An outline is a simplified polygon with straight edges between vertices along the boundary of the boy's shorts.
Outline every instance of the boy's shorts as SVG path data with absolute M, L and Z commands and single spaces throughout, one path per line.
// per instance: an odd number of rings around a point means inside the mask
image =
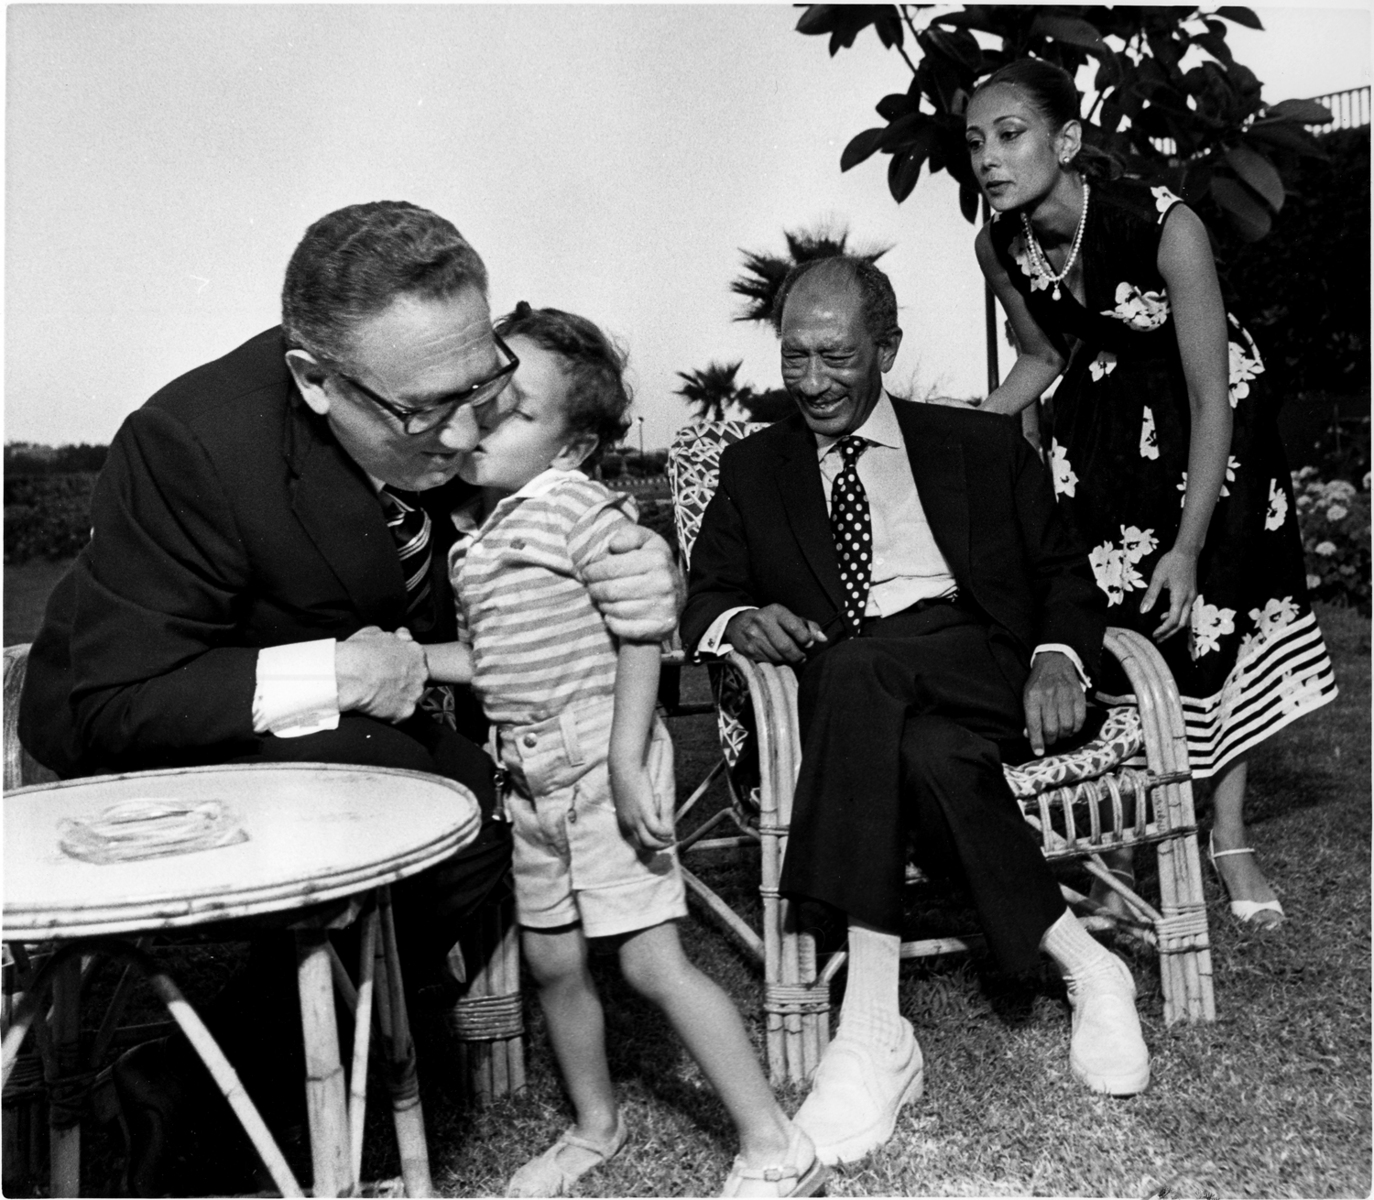
M 509 775 L 505 793 L 514 831 L 513 867 L 519 924 L 544 930 L 580 922 L 588 938 L 608 937 L 645 929 L 686 915 L 685 891 L 675 849 L 638 851 L 620 830 L 609 784 L 607 755 L 614 701 L 607 696 L 569 706 L 563 713 L 532 725 L 500 728 L 500 757 Z M 651 734 L 649 769 L 660 810 L 671 813 L 675 794 L 672 743 L 662 722 L 655 716 Z

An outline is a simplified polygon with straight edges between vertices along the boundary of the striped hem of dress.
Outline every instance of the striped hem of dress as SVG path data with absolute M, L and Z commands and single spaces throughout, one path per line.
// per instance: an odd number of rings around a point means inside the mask
M 1338 693 L 1333 668 L 1315 617 L 1310 612 L 1264 637 L 1232 670 L 1221 690 L 1208 698 L 1181 697 L 1190 764 L 1194 779 L 1207 779 L 1232 765 L 1236 759 L 1297 719 L 1333 701 Z M 1143 756 L 1131 765 L 1145 766 Z

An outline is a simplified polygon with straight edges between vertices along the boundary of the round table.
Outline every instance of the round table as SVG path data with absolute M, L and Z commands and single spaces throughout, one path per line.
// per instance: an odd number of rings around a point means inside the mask
M 403 1105 L 392 1091 L 409 1194 L 429 1190 L 428 1168 L 387 886 L 440 863 L 477 836 L 481 815 L 471 792 L 449 779 L 411 771 L 321 764 L 195 767 L 96 777 L 11 790 L 4 798 L 4 939 L 8 942 L 55 942 L 65 947 L 94 938 L 175 930 L 223 920 L 294 911 L 375 891 L 363 930 L 365 951 L 355 994 L 335 966 L 324 927 L 296 928 L 316 1195 L 337 1194 L 356 1187 L 373 978 L 385 984 L 378 992 L 378 1015 L 398 1066 Z M 285 1195 L 299 1187 L 228 1063 L 166 975 L 155 969 L 151 981 L 215 1076 Z M 214 812 L 212 836 L 223 842 L 203 849 L 140 839 L 140 814 L 166 821 L 181 809 L 196 817 Z M 336 983 L 357 1008 L 352 1107 L 346 1104 L 333 1003 Z M 74 1194 L 79 1143 L 74 1129 L 52 1146 L 54 1194 Z M 74 1012 L 77 988 L 61 986 L 56 965 L 43 980 L 54 979 L 54 1042 L 77 1033 Z M 16 1021 L 5 1041 L 4 1064 L 7 1075 L 29 1022 Z M 113 851 L 95 861 L 73 855 L 88 851 L 93 838 Z M 61 955 L 68 968 L 79 968 L 78 945 Z M 103 843 L 90 830 L 132 834 Z

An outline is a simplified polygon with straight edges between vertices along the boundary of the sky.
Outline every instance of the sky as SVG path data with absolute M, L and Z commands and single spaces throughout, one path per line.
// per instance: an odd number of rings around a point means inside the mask
M 883 155 L 841 175 L 839 153 L 856 132 L 881 122 L 872 109 L 883 93 L 906 90 L 910 72 L 869 30 L 832 60 L 825 39 L 794 32 L 799 10 L 787 5 L 9 5 L 5 12 L 4 439 L 45 443 L 108 442 L 125 416 L 174 376 L 224 353 L 278 320 L 280 279 L 291 251 L 312 220 L 347 203 L 407 199 L 450 217 L 487 261 L 494 313 L 523 300 L 584 313 L 628 346 L 639 424 L 629 440 L 662 447 L 689 415 L 676 373 L 740 358 L 739 380 L 763 389 L 779 383 L 772 332 L 734 319 L 740 303 L 729 291 L 744 249 L 782 252 L 782 231 L 826 223 L 849 230 L 853 244 L 893 246 L 882 261 L 897 291 L 905 337 L 889 383 L 904 391 L 964 396 L 986 392 L 981 281 L 948 174 L 925 175 L 901 207 L 888 195 Z M 1232 26 L 1227 38 L 1237 59 L 1256 70 L 1271 101 L 1369 84 L 1370 7 L 1350 8 L 1259 8 L 1265 33 Z

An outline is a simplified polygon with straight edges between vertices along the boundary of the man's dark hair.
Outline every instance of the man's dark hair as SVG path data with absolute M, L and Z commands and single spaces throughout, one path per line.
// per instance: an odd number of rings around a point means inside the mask
M 627 358 L 601 329 L 584 317 L 551 308 L 535 309 L 522 300 L 514 311 L 496 320 L 495 329 L 506 340 L 522 335 L 560 359 L 568 387 L 564 414 L 569 435 L 594 434 L 598 444 L 582 465 L 594 466 L 606 450 L 623 438 L 631 424 L 627 415 L 632 396 L 623 376 Z
M 349 337 L 361 322 L 383 310 L 399 296 L 412 295 L 427 299 L 446 298 L 470 287 L 486 293 L 487 272 L 478 254 L 448 220 L 408 202 L 380 201 L 344 207 L 311 224 L 288 263 L 282 297 L 282 323 L 287 344 L 331 363 L 346 359 Z
M 781 336 L 783 314 L 787 299 L 798 283 L 809 275 L 819 272 L 826 276 L 836 276 L 856 286 L 859 292 L 865 329 L 876 344 L 887 345 L 900 334 L 895 293 L 886 274 L 872 263 L 862 258 L 846 254 L 822 257 L 798 264 L 791 268 L 780 285 L 774 301 L 771 317 L 775 332 Z
M 1013 88 L 1058 131 L 1070 120 L 1080 120 L 1081 98 L 1069 73 L 1062 68 L 1041 59 L 1029 57 L 1012 61 L 994 72 L 974 88 L 973 97 L 998 85 Z M 1084 142 L 1072 161 L 1065 165 L 1095 183 L 1111 180 L 1122 175 L 1122 164 L 1111 154 Z

